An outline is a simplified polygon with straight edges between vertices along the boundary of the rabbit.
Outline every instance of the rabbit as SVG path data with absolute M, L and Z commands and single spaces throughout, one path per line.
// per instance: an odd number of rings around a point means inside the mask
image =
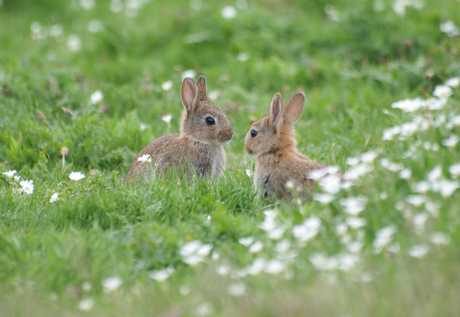
M 276 93 L 273 98 L 268 116 L 262 118 L 252 124 L 245 137 L 245 148 L 248 153 L 255 156 L 257 160 L 254 175 L 254 185 L 259 193 L 266 197 L 275 195 L 279 199 L 292 200 L 296 189 L 301 199 L 310 201 L 315 190 L 314 180 L 308 178 L 308 174 L 314 170 L 324 169 L 327 167 L 316 162 L 298 151 L 295 136 L 294 125 L 302 114 L 306 96 L 302 93 L 294 94 L 283 106 L 281 94 Z
M 233 137 L 233 129 L 232 124 L 224 112 L 217 106 L 207 101 L 207 89 L 205 77 L 201 76 L 198 80 L 196 86 L 192 78 L 184 78 L 181 89 L 181 98 L 185 109 L 183 110 L 180 127 L 180 134 L 172 133 L 164 135 L 150 142 L 135 158 L 131 165 L 126 178 L 131 180 L 140 176 L 147 180 L 154 170 L 156 175 L 164 177 L 169 169 L 173 167 L 185 174 L 190 178 L 195 174 L 202 179 L 209 177 L 218 177 L 222 175 L 226 162 L 226 156 L 223 146 L 229 143 Z M 140 157 L 150 155 L 147 162 L 139 161 Z

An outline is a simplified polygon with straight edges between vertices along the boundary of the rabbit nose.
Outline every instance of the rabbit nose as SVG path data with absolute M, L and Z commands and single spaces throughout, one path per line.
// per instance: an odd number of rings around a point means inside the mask
M 233 138 L 233 131 L 231 130 L 222 130 L 219 136 L 219 142 L 223 143 L 229 141 Z

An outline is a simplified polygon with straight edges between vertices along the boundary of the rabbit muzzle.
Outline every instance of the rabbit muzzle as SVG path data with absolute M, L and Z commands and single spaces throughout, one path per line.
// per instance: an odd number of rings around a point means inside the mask
M 232 140 L 233 136 L 233 131 L 231 130 L 224 130 L 219 133 L 219 138 L 218 136 L 219 143 L 226 144 L 230 142 Z

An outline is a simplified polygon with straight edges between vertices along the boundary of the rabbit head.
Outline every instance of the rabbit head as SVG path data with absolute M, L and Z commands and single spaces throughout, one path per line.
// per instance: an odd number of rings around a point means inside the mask
M 275 152 L 282 149 L 295 148 L 297 144 L 295 137 L 294 124 L 299 118 L 303 110 L 306 96 L 302 93 L 298 93 L 294 95 L 283 105 L 281 94 L 276 93 L 273 98 L 268 116 L 262 118 L 252 124 L 245 138 L 245 148 L 248 153 L 257 157 L 266 153 Z
M 231 122 L 222 110 L 215 105 L 207 101 L 207 90 L 205 77 L 201 76 L 195 84 L 192 78 L 184 78 L 181 90 L 181 96 L 183 104 L 185 108 L 182 114 L 180 133 L 181 135 L 191 141 L 216 146 L 222 146 L 230 142 L 233 137 L 233 128 Z

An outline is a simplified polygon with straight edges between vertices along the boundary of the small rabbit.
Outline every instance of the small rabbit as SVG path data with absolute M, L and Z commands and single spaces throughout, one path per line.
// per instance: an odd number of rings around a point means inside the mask
M 190 178 L 195 172 L 199 178 L 204 178 L 208 176 L 217 177 L 221 175 L 226 163 L 226 156 L 223 147 L 233 139 L 233 128 L 229 119 L 219 107 L 207 101 L 207 90 L 205 77 L 201 76 L 198 80 L 196 86 L 192 78 L 184 78 L 181 89 L 181 97 L 185 108 L 182 114 L 180 134 L 171 133 L 162 136 L 149 143 L 136 157 L 132 163 L 127 175 L 128 180 L 141 176 L 147 180 L 153 171 L 160 176 L 166 175 L 168 169 L 173 167 L 183 172 Z M 148 156 L 148 162 L 140 161 L 139 158 Z
M 315 190 L 314 180 L 308 178 L 309 172 L 327 167 L 314 161 L 307 156 L 299 152 L 296 147 L 297 143 L 295 138 L 294 123 L 300 118 L 305 102 L 305 95 L 301 93 L 294 94 L 283 106 L 281 94 L 276 93 L 273 98 L 268 116 L 262 118 L 252 124 L 245 138 L 245 148 L 248 153 L 256 156 L 257 160 L 254 176 L 254 184 L 257 190 L 266 197 L 274 195 L 280 199 L 292 200 L 295 190 L 299 190 L 300 199 L 311 200 L 311 195 Z

